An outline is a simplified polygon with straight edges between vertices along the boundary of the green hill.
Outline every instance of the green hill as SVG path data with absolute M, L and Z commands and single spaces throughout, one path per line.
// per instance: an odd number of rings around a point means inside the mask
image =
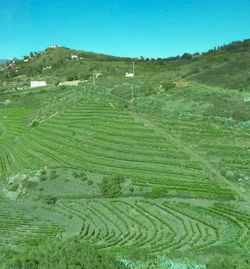
M 208 53 L 201 57 L 194 66 L 198 67 L 197 68 L 197 73 L 188 78 L 188 79 L 214 86 L 219 86 L 225 88 L 243 90 L 250 90 L 250 41 L 249 39 L 242 42 L 234 42 L 229 45 L 224 46 Z
M 194 81 L 208 85 L 237 90 L 249 90 L 250 72 L 250 41 L 246 40 L 241 42 L 234 42 L 228 45 L 222 46 L 201 54 L 190 54 L 186 53 L 181 56 L 173 57 L 162 59 L 136 59 L 112 56 L 70 49 L 62 47 L 53 48 L 49 48 L 42 52 L 32 52 L 25 59 L 16 61 L 14 64 L 9 64 L 0 74 L 1 81 L 9 81 L 14 82 L 18 85 L 28 85 L 29 79 L 36 79 L 45 80 L 52 84 L 56 84 L 61 81 L 70 80 L 84 80 L 88 79 L 95 73 L 100 73 L 104 76 L 120 77 L 124 76 L 125 72 L 132 71 L 132 61 L 135 60 L 136 70 L 136 75 L 140 77 L 149 76 L 159 78 L 163 77 L 169 80 L 176 81 L 186 80 L 190 81 Z M 77 56 L 77 59 L 71 58 Z
M 250 95 L 248 84 L 242 79 L 248 77 L 249 40 L 217 48 L 206 53 L 163 59 L 137 59 L 116 57 L 62 48 L 51 48 L 39 53 L 31 53 L 30 57 L 5 64 L 0 73 L 0 268 L 109 268 L 143 269 L 148 268 L 249 269 L 250 235 L 250 157 L 250 105 Z M 38 88 L 29 88 L 29 82 L 34 79 L 47 81 L 49 86 Z M 78 79 L 76 86 L 58 85 L 61 81 Z M 135 61 L 135 77 L 127 78 L 124 73 L 131 70 Z

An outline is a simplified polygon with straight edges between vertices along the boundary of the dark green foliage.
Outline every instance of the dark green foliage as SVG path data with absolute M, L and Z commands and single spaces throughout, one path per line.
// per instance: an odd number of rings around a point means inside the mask
M 129 191 L 132 192 L 134 192 L 134 187 L 130 186 L 132 187 L 129 187 Z
M 165 188 L 161 186 L 162 187 L 156 187 L 152 188 L 151 192 L 148 195 L 149 198 L 153 198 L 154 199 L 166 197 L 166 196 L 168 192 L 169 191 Z
M 50 205 L 55 205 L 57 201 L 57 197 L 51 196 L 49 197 L 47 197 L 46 203 Z
M 80 179 L 83 183 L 84 182 L 87 180 L 88 180 L 88 178 L 86 174 L 87 173 L 81 172 L 80 175 Z
M 49 173 L 49 179 L 54 179 L 58 177 L 57 171 L 55 170 L 50 170 Z
M 57 240 L 42 242 L 39 240 L 29 242 L 29 247 L 23 251 L 17 253 L 10 251 L 0 252 L 0 268 L 3 269 L 119 269 L 124 268 L 116 263 L 113 258 L 100 254 L 93 246 L 78 240 L 76 237 L 65 241 Z
M 104 177 L 100 185 L 100 189 L 103 196 L 106 197 L 112 198 L 120 196 L 122 193 L 122 183 L 126 182 L 124 176 L 117 174 L 118 175 L 108 176 Z
M 72 174 L 74 177 L 79 179 L 83 182 L 87 181 L 88 179 L 88 178 L 87 174 L 83 171 L 78 171 L 80 172 L 74 171 Z M 89 184 L 89 181 L 88 183 L 89 185 L 93 184 L 93 182 Z
M 44 169 L 41 171 L 40 178 L 43 182 L 44 181 L 48 178 L 47 171 L 48 170 Z
M 87 183 L 89 185 L 93 185 L 94 182 L 92 180 L 88 180 Z
M 162 89 L 163 87 L 164 91 L 167 91 L 173 88 L 175 88 L 175 84 L 174 83 L 169 81 L 166 81 L 162 83 Z
M 186 59 L 187 60 L 192 59 L 192 54 L 188 53 L 184 53 L 181 57 L 182 59 Z
M 33 128 L 39 126 L 39 122 L 34 120 L 34 122 L 33 120 L 30 126 Z

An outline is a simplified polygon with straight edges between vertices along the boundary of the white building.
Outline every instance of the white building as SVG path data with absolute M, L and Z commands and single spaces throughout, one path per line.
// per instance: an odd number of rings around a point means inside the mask
M 33 88 L 38 87 L 42 87 L 47 86 L 47 85 L 46 81 L 31 81 L 30 83 L 30 87 Z
M 56 45 L 52 45 L 48 48 L 52 48 L 55 49 L 59 47 Z
M 76 55 L 71 55 L 71 59 L 74 60 L 74 59 L 78 59 L 78 56 Z
M 125 77 L 134 77 L 134 73 L 130 73 L 126 72 Z

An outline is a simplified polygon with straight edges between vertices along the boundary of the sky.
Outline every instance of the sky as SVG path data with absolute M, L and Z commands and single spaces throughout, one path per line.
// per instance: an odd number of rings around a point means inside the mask
M 9 59 L 13 57 L 22 57 L 32 51 L 40 51 L 53 44 L 89 51 L 121 56 L 137 57 L 141 56 L 154 58 L 180 55 L 186 52 L 204 52 L 216 46 L 225 44 L 235 40 L 242 40 L 250 37 L 250 0 L 127 0 L 0 0 L 0 59 Z

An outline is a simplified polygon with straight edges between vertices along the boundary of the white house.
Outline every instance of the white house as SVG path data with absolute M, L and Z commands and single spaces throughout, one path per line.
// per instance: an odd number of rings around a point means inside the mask
M 31 81 L 30 83 L 30 87 L 33 88 L 38 87 L 42 87 L 47 86 L 47 85 L 46 81 Z
M 76 55 L 71 55 L 71 59 L 74 60 L 74 59 L 78 59 L 78 56 Z
M 125 77 L 134 77 L 134 73 L 130 73 L 126 72 Z

